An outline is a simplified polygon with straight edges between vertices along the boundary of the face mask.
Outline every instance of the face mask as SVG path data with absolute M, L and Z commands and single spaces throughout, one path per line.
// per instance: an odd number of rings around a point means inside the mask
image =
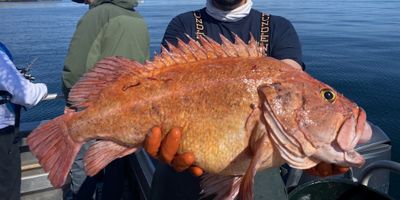
M 226 10 L 221 10 L 217 8 L 213 5 L 213 0 L 207 0 L 206 6 L 206 10 L 207 14 L 208 14 L 215 19 L 225 22 L 235 22 L 245 17 L 250 13 L 252 6 L 252 0 L 247 0 L 246 3 L 232 10 L 224 11 Z M 214 1 L 218 3 L 221 2 L 236 2 L 241 0 L 216 0 Z

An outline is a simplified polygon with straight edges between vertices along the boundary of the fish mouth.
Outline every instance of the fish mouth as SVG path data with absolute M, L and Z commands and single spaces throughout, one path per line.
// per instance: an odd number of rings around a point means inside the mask
M 372 134 L 372 130 L 369 124 L 366 119 L 366 115 L 365 111 L 361 108 L 357 108 L 352 112 L 355 113 L 351 117 L 344 121 L 337 134 L 337 139 L 330 144 L 323 145 L 313 156 L 316 159 L 335 164 L 342 166 L 351 167 L 360 167 L 364 165 L 365 161 L 364 157 L 357 152 L 355 150 L 356 145 L 359 144 L 365 143 L 370 140 Z
M 317 160 L 323 161 L 329 163 L 335 164 L 339 166 L 348 167 L 356 167 L 358 168 L 364 165 L 365 161 L 364 157 L 354 150 L 344 151 L 337 145 L 325 145 L 321 147 L 318 150 L 312 157 Z
M 356 145 L 369 141 L 372 135 L 372 130 L 366 119 L 366 113 L 362 108 L 356 107 L 353 111 L 352 115 L 342 123 L 342 126 L 338 130 L 336 139 L 330 143 L 314 145 L 306 138 L 304 132 L 300 130 L 290 134 L 286 132 L 276 117 L 275 117 L 271 108 L 267 101 L 264 101 L 263 106 L 264 110 L 263 114 L 269 134 L 273 142 L 279 151 L 281 156 L 291 167 L 299 169 L 308 169 L 315 166 L 322 161 L 342 166 L 361 167 L 365 162 L 363 156 L 356 152 L 354 149 Z
M 353 111 L 354 114 L 351 117 L 344 121 L 338 132 L 336 140 L 341 149 L 345 150 L 343 151 L 348 151 L 355 148 L 356 145 L 362 143 L 369 141 L 372 135 L 372 130 L 370 126 L 366 120 L 366 115 L 365 111 L 361 108 L 356 107 Z

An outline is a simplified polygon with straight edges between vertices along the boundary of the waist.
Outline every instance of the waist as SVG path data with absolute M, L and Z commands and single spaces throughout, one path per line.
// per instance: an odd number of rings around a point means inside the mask
M 13 126 L 6 126 L 8 127 L 1 128 L 0 131 L 0 135 L 3 135 L 10 134 L 14 133 L 15 127 Z
M 9 104 L 4 104 L 0 105 L 0 129 L 4 128 L 8 126 L 13 126 L 15 123 L 15 115 L 9 106 Z

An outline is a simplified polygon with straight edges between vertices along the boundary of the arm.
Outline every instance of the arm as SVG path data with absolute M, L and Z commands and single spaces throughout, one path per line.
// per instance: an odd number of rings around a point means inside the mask
M 287 19 L 280 17 L 275 16 L 275 21 L 277 22 L 273 25 L 275 30 L 272 35 L 271 50 L 271 56 L 284 62 L 296 68 L 304 70 L 305 66 L 302 60 L 302 54 L 301 45 L 297 34 L 292 24 Z
M 1 67 L 0 76 L 1 83 L 0 85 L 0 89 L 9 92 L 12 96 L 11 101 L 12 103 L 24 106 L 29 106 L 27 107 L 33 106 L 40 102 L 47 94 L 47 88 L 45 84 L 39 83 L 35 84 L 24 78 L 17 70 L 14 64 L 4 52 L 0 51 L 0 69 Z
M 285 64 L 288 64 L 293 67 L 300 70 L 303 70 L 303 67 L 297 62 L 291 59 L 284 59 L 280 61 L 287 63 Z

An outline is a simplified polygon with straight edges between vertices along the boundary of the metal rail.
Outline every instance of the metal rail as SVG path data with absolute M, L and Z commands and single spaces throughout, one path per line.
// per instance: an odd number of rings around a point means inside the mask
M 400 174 L 400 163 L 388 160 L 379 160 L 381 161 L 376 161 L 365 167 L 365 168 L 362 172 L 361 179 L 360 179 L 362 184 L 366 186 L 368 186 L 369 181 L 373 174 L 376 170 L 389 170 L 397 173 Z
M 42 101 L 46 101 L 58 99 L 64 98 L 64 95 L 63 94 L 51 93 L 52 94 L 48 94 Z

